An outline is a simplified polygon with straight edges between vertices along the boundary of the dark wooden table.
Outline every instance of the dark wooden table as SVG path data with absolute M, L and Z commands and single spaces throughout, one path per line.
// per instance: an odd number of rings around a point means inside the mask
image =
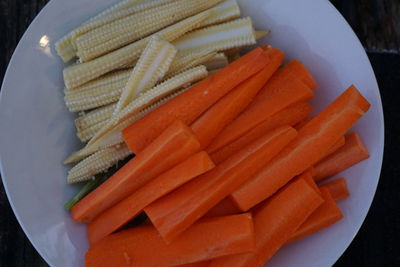
M 335 265 L 336 267 L 347 266 L 400 266 L 400 246 L 398 242 L 400 238 L 400 210 L 398 206 L 400 202 L 400 180 L 397 176 L 400 172 L 397 154 L 400 149 L 400 123 L 400 85 L 400 4 L 398 0 L 331 0 L 349 22 L 359 37 L 367 51 L 379 82 L 385 112 L 386 136 L 385 154 L 381 178 L 375 198 L 367 218 L 358 234 L 350 246 Z M 32 246 L 18 224 L 8 202 L 0 179 L 0 267 L 47 266 Z M 0 47 L 0 82 L 2 82 L 7 65 L 14 50 L 20 38 L 32 20 L 49 0 L 0 0 L 0 34 L 1 38 Z

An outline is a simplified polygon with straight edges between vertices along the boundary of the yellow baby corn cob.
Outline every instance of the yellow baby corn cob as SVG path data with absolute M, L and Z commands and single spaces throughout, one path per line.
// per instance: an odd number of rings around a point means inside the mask
M 83 160 L 72 168 L 68 173 L 67 182 L 70 184 L 89 180 L 95 175 L 99 173 L 103 172 L 114 165 L 119 161 L 123 159 L 132 154 L 132 153 L 126 145 L 122 144 L 121 145 L 107 148 L 101 150 L 97 152 Z
M 114 114 L 116 115 L 137 97 L 137 95 L 151 88 L 164 77 L 170 66 L 175 56 L 177 51 L 173 45 L 168 42 L 163 40 L 157 35 L 155 35 L 150 40 L 144 51 L 140 57 L 129 78 L 115 109 Z
M 202 28 L 208 26 L 222 23 L 231 20 L 235 19 L 240 17 L 240 10 L 239 5 L 238 5 L 236 0 L 225 0 L 224 2 L 220 3 L 211 9 L 211 13 L 210 17 L 201 23 L 198 28 Z
M 182 87 L 186 88 L 189 85 L 206 77 L 208 72 L 204 66 L 199 66 L 181 73 L 163 82 L 141 95 L 119 113 L 117 117 L 113 117 L 106 126 L 101 129 L 90 141 L 84 148 L 76 152 L 65 160 L 64 164 L 69 164 L 78 161 L 99 150 L 122 142 L 121 131 L 132 123 L 176 96 L 173 92 L 179 92 Z
M 88 127 L 80 131 L 78 129 L 77 133 L 77 137 L 83 142 L 86 142 L 90 140 L 96 133 L 106 125 L 107 121 L 103 121 Z
M 206 62 L 204 64 L 207 68 L 207 70 L 211 70 L 224 68 L 225 67 L 229 64 L 227 56 L 223 53 L 217 53 L 216 55 Z
M 166 79 L 170 78 L 184 71 L 197 66 L 201 65 L 209 60 L 214 57 L 217 53 L 213 51 L 205 50 L 201 50 L 199 51 L 195 51 L 188 53 L 186 53 L 178 52 L 169 69 L 167 73 Z
M 129 65 L 137 60 L 148 42 L 149 38 L 146 38 L 139 41 L 119 49 L 108 54 L 85 63 L 79 64 L 65 68 L 63 73 L 64 77 L 65 87 L 70 88 L 77 87 L 90 81 L 106 73 L 110 72 L 123 66 Z M 208 17 L 210 13 L 209 11 L 205 11 L 183 20 L 160 31 L 157 34 L 163 39 L 170 42 L 178 38 L 198 25 L 202 21 Z
M 113 112 L 115 109 L 116 104 L 109 104 L 109 105 L 93 110 L 81 116 L 75 120 L 75 125 L 78 131 L 82 131 L 88 128 L 101 122 L 106 121 L 112 116 Z
M 76 55 L 76 51 L 72 44 L 72 35 L 70 34 L 68 34 L 58 41 L 56 42 L 55 47 L 57 53 L 64 62 L 67 62 L 74 58 Z
M 73 42 L 75 42 L 78 37 L 88 32 L 107 24 L 109 24 L 115 21 L 133 14 L 137 13 L 160 6 L 177 0 L 154 0 L 150 1 L 140 0 L 129 0 L 124 4 L 121 2 L 113 7 L 101 13 L 78 27 L 71 32 Z
M 128 44 L 140 39 L 180 20 L 198 13 L 220 2 L 222 0 L 175 0 L 177 1 L 138 13 L 126 17 L 100 27 L 80 36 L 76 40 L 78 52 L 81 62 L 86 62 Z
M 113 13 L 117 13 L 122 11 L 131 6 L 140 3 L 146 0 L 126 0 L 121 2 L 120 2 L 104 11 L 92 18 L 87 21 L 71 32 L 66 35 L 58 41 L 56 42 L 55 47 L 58 54 L 64 62 L 68 62 L 76 56 L 76 47 L 75 40 L 76 36 L 89 30 L 95 28 L 99 26 L 104 25 L 103 23 L 108 23 L 112 21 L 112 18 L 108 18 L 115 16 Z
M 255 44 L 256 42 L 254 31 L 251 20 L 248 16 L 247 18 L 237 19 L 226 23 L 213 26 L 191 32 L 174 41 L 173 43 L 179 50 L 186 51 L 205 49 L 216 51 L 221 51 L 237 47 L 241 47 Z

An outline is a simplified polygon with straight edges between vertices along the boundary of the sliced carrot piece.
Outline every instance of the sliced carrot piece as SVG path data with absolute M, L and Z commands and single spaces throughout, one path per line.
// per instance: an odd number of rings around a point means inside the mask
M 290 243 L 312 234 L 317 232 L 337 222 L 343 218 L 343 215 L 330 194 L 328 188 L 321 188 L 321 194 L 324 200 L 325 200 L 323 204 L 314 211 L 307 219 L 296 231 L 286 243 Z
M 239 138 L 255 127 L 263 122 L 267 119 L 281 110 L 295 103 L 306 101 L 312 98 L 313 94 L 309 87 L 302 81 L 291 77 L 293 75 L 283 75 L 280 73 L 286 73 L 286 66 L 277 71 L 260 91 L 255 98 L 250 104 L 236 119 L 226 126 L 205 151 L 211 154 L 226 145 Z
M 324 157 L 326 157 L 334 153 L 335 152 L 345 144 L 345 136 L 341 136 L 329 150 L 326 154 L 326 156 Z
M 269 200 L 259 206 L 253 213 L 255 236 L 255 248 L 252 252 L 222 257 L 211 261 L 209 267 L 238 267 L 263 266 L 288 240 L 303 223 L 324 201 L 319 194 L 306 183 L 302 178 L 291 183 L 286 186 Z
M 309 88 L 313 90 L 317 88 L 318 86 L 316 82 L 310 73 L 303 64 L 299 61 L 295 59 L 293 59 L 286 64 L 287 68 L 292 74 L 294 79 L 296 77 L 301 77 L 301 80 L 305 83 L 306 83 Z
M 324 159 L 320 162 L 315 165 L 316 174 L 315 179 L 318 182 L 328 178 L 348 168 L 369 157 L 369 153 L 367 149 L 361 140 L 357 133 L 353 132 L 345 136 L 345 144 L 335 152 Z
M 239 215 L 211 218 L 197 223 L 187 230 L 184 235 L 168 245 L 162 239 L 155 228 L 152 226 L 141 226 L 122 231 L 108 236 L 90 248 L 86 254 L 85 259 L 87 267 L 134 266 L 140 267 L 157 266 L 173 266 L 205 261 L 218 257 L 233 254 L 251 251 L 254 247 L 254 229 L 251 214 L 248 213 Z
M 302 179 L 307 182 L 309 186 L 315 190 L 319 195 L 320 193 L 320 191 L 318 186 L 315 182 L 313 178 L 313 172 L 314 172 L 313 168 L 311 168 L 307 170 L 302 174 L 297 177 L 297 179 Z
M 234 203 L 230 198 L 229 196 L 221 201 L 204 215 L 203 218 L 207 218 L 220 216 L 224 216 L 238 214 L 242 212 L 236 207 Z
M 207 153 L 203 151 L 193 155 L 181 163 L 170 169 L 148 183 L 123 200 L 102 213 L 91 222 L 88 227 L 88 237 L 91 244 L 96 242 L 115 231 L 141 213 L 146 206 L 197 176 L 208 171 L 215 166 L 209 157 Z
M 268 64 L 270 63 L 271 59 L 268 54 L 260 48 L 256 48 L 213 75 L 196 84 L 190 89 L 168 102 L 142 118 L 123 130 L 123 137 L 128 146 L 135 154 L 142 150 L 150 143 L 171 123 L 175 120 L 180 120 L 186 124 L 189 125 L 211 106 L 227 93 L 244 81 L 258 72 Z
M 275 193 L 280 188 L 294 177 L 312 166 L 324 156 L 334 144 L 369 108 L 369 104 L 354 86 L 351 86 L 339 97 L 331 104 L 304 126 L 299 132 L 298 137 L 284 149 L 256 175 L 232 194 L 232 197 L 239 208 L 244 211 L 249 209 Z
M 244 148 L 209 172 L 193 180 L 172 193 L 154 202 L 145 208 L 145 212 L 166 242 L 170 242 L 184 231 L 205 214 L 213 207 L 226 197 L 259 170 L 273 157 L 296 136 L 296 131 L 292 128 L 287 126 L 278 129 L 271 133 L 257 140 Z
M 172 124 L 144 150 L 126 164 L 106 181 L 76 204 L 71 209 L 73 219 L 80 222 L 90 222 L 97 216 L 104 211 L 117 203 L 157 176 L 193 154 L 200 150 L 200 145 L 190 128 L 178 120 Z
M 210 155 L 213 161 L 218 164 L 226 159 L 241 149 L 248 144 L 260 137 L 266 134 L 270 131 L 282 126 L 286 125 L 293 126 L 305 118 L 312 113 L 312 108 L 310 104 L 303 102 L 296 104 L 292 105 L 276 113 L 254 128 L 252 129 L 241 137 L 214 152 Z
M 254 97 L 270 78 L 282 63 L 284 59 L 283 53 L 277 49 L 272 48 L 265 50 L 271 59 L 269 64 L 265 66 L 262 70 L 237 86 L 237 87 L 222 98 L 193 123 L 191 127 L 203 147 L 207 147 L 219 132 L 230 122 L 245 109 Z
M 329 190 L 330 194 L 335 201 L 338 200 L 348 197 L 350 195 L 346 182 L 344 178 L 337 178 L 333 180 L 332 180 L 321 185 L 320 184 L 320 188 L 326 188 Z

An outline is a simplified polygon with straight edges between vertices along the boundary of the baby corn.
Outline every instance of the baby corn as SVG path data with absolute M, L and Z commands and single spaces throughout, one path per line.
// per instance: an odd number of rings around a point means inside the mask
M 220 69 L 225 67 L 229 64 L 227 56 L 223 53 L 217 53 L 216 55 L 211 58 L 206 62 L 204 64 L 209 71 L 211 70 Z
M 173 44 L 181 51 L 189 51 L 205 49 L 215 51 L 221 51 L 233 48 L 246 46 L 255 44 L 256 42 L 254 31 L 252 24 L 251 19 L 247 17 L 228 22 L 226 23 L 213 26 L 191 32 L 174 41 Z
M 94 110 L 87 113 L 81 116 L 75 120 L 75 125 L 78 131 L 82 131 L 88 128 L 101 122 L 106 121 L 111 117 L 115 109 L 116 104 L 111 104 Z
M 167 78 L 173 77 L 179 73 L 194 67 L 201 65 L 209 60 L 214 57 L 217 53 L 213 51 L 206 50 L 202 50 L 200 51 L 195 51 L 188 53 L 186 53 L 178 52 L 169 69 L 167 73 Z
M 148 37 L 139 41 L 119 49 L 108 54 L 85 63 L 79 64 L 65 68 L 63 73 L 64 77 L 65 87 L 70 88 L 77 87 L 86 83 L 104 74 L 124 66 L 131 64 L 137 60 L 148 42 L 149 38 Z M 163 39 L 170 42 L 178 38 L 187 32 L 195 28 L 200 23 L 209 16 L 210 12 L 208 10 L 181 21 L 158 32 L 157 34 Z
M 240 17 L 240 10 L 239 5 L 238 5 L 236 0 L 227 0 L 212 8 L 210 17 L 201 23 L 198 28 L 202 28 L 208 26 L 218 24 L 232 20 Z
M 83 160 L 71 169 L 68 173 L 67 180 L 69 184 L 86 181 L 90 179 L 97 174 L 105 171 L 114 165 L 119 161 L 123 159 L 132 154 L 132 153 L 126 145 L 122 144 L 121 145 L 107 148 L 101 150 L 97 152 Z
M 168 70 L 177 52 L 175 48 L 168 42 L 161 39 L 156 35 L 151 38 L 147 46 L 138 61 L 132 72 L 124 89 L 114 112 L 115 116 L 138 96 L 137 95 L 153 87 L 156 83 L 162 79 Z
M 125 17 L 81 35 L 76 39 L 76 43 L 81 62 L 86 62 L 128 44 L 147 36 L 167 26 L 177 22 L 183 19 L 196 14 L 209 8 L 222 0 L 177 0 L 171 3 Z
M 86 142 L 90 140 L 100 129 L 106 125 L 107 121 L 103 121 L 88 127 L 80 131 L 78 129 L 77 133 L 77 137 L 83 142 Z

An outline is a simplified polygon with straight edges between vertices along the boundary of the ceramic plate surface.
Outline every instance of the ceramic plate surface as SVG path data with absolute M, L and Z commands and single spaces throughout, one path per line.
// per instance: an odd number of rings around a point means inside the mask
M 87 247 L 85 226 L 73 222 L 63 207 L 63 203 L 79 188 L 66 185 L 67 168 L 60 163 L 70 154 L 79 148 L 80 144 L 75 135 L 73 120 L 74 116 L 68 112 L 63 102 L 62 62 L 55 54 L 54 43 L 71 29 L 116 1 L 112 0 L 52 0 L 35 19 L 19 43 L 8 68 L 1 92 L 0 107 L 0 148 L 1 170 L 4 184 L 13 209 L 26 234 L 44 259 L 52 266 L 76 267 L 84 264 L 83 257 Z M 372 104 L 370 111 L 353 127 L 361 136 L 372 155 L 369 159 L 341 174 L 346 177 L 352 196 L 339 202 L 345 217 L 341 222 L 317 234 L 283 248 L 271 261 L 269 266 L 330 266 L 336 261 L 348 246 L 358 231 L 367 213 L 374 195 L 379 178 L 383 153 L 384 135 L 383 114 L 379 92 L 374 74 L 363 48 L 347 23 L 327 0 L 241 0 L 240 4 L 244 15 L 252 16 L 256 29 L 269 29 L 273 32 L 263 41 L 283 50 L 289 58 L 297 58 L 307 66 L 320 86 L 313 101 L 318 112 L 351 84 L 355 84 Z

